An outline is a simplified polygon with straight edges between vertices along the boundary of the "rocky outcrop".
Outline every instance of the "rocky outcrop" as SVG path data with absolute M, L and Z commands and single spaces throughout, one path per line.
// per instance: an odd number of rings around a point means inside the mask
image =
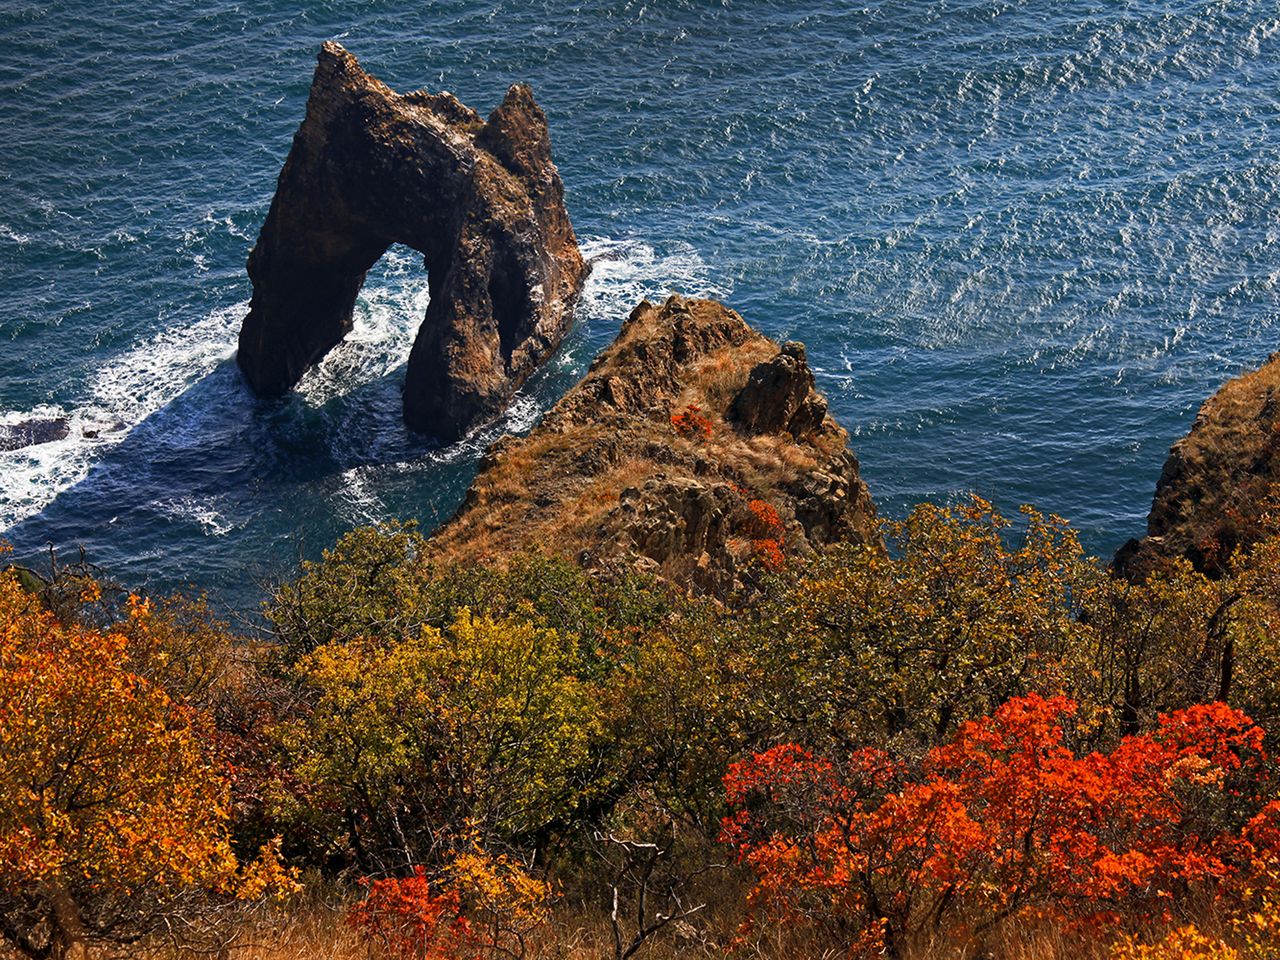
M 783 344 L 779 354 L 769 361 L 753 368 L 745 386 L 735 399 L 729 411 L 730 417 L 750 434 L 761 434 L 786 432 L 798 439 L 820 428 L 827 412 L 827 402 L 813 390 L 813 379 L 808 370 L 804 344 L 792 341 Z
M 737 313 L 716 302 L 673 297 L 662 305 L 641 302 L 586 375 L 526 438 L 504 438 L 489 451 L 459 513 L 432 538 L 441 556 L 479 561 L 530 551 L 548 551 L 572 557 L 590 568 L 632 567 L 653 572 L 678 585 L 728 596 L 770 566 L 835 541 L 878 542 L 874 508 L 843 429 L 829 416 L 800 344 L 778 345 L 749 327 Z
M 1280 479 L 1280 354 L 1275 354 L 1259 369 L 1229 381 L 1202 406 L 1188 434 L 1173 445 L 1158 482 L 1145 537 L 1125 544 L 1116 555 L 1115 568 L 1123 575 L 1138 581 L 1171 557 L 1186 557 L 1201 572 L 1218 577 L 1232 552 L 1257 540 L 1263 533 L 1262 516 L 1276 507 L 1276 484 Z
M 0 424 L 0 452 L 6 452 L 65 439 L 70 433 L 70 425 L 66 418 L 59 417 L 52 418 L 31 418 L 11 424 Z
M 563 201 L 563 186 L 552 160 L 546 120 L 527 86 L 514 85 L 487 121 L 447 93 L 397 93 L 363 71 L 353 55 L 331 41 L 321 48 L 303 122 L 295 135 L 266 220 L 247 263 L 254 294 L 240 334 L 238 362 L 250 387 L 262 396 L 285 393 L 351 329 L 354 303 L 367 271 L 392 243 L 403 243 L 423 253 L 431 298 L 409 360 L 404 389 L 404 416 L 410 428 L 450 441 L 500 412 L 513 393 L 563 339 L 586 271 Z

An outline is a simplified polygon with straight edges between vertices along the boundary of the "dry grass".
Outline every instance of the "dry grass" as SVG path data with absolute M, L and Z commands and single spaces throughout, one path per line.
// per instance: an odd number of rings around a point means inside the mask
M 697 925 L 687 924 L 667 934 L 650 940 L 635 954 L 636 960 L 837 960 L 848 955 L 838 942 L 817 932 L 770 926 L 745 941 L 737 936 L 740 902 L 733 898 L 737 888 L 726 890 L 724 903 L 712 903 Z M 342 901 L 313 898 L 286 910 L 264 913 L 239 931 L 236 944 L 223 956 L 223 960 L 379 960 L 379 956 L 344 923 Z M 951 940 L 941 934 L 935 941 L 917 944 L 909 951 L 908 960 L 1107 960 L 1109 936 L 1104 933 L 1088 941 L 1068 934 L 1048 922 L 1011 922 L 997 929 L 981 944 Z M 611 960 L 614 954 L 611 928 L 607 915 L 598 910 L 561 903 L 550 924 L 534 934 L 528 942 L 527 960 Z M 119 955 L 139 960 L 191 960 L 200 955 L 160 943 L 147 948 L 132 948 Z M 1198 925 L 1208 933 L 1220 927 L 1213 916 L 1205 916 Z M 0 949 L 0 959 L 12 959 Z M 1139 931 L 1155 937 L 1158 931 Z
M 846 940 L 811 929 L 762 924 L 758 932 L 744 938 L 740 933 L 750 881 L 746 874 L 716 870 L 688 880 L 684 888 L 690 902 L 705 904 L 690 923 L 677 924 L 643 944 L 634 960 L 841 960 L 848 957 Z M 189 960 L 217 956 L 219 960 L 383 960 L 344 920 L 354 891 L 310 875 L 303 896 L 283 907 L 264 907 L 250 915 L 241 915 L 233 946 L 224 955 L 179 950 L 167 943 L 131 948 L 110 956 L 141 960 Z M 934 941 L 914 944 L 906 960 L 1108 960 L 1109 944 L 1122 931 L 1101 931 L 1086 940 L 1068 933 L 1049 920 L 1013 920 L 993 929 L 983 943 L 960 942 L 943 930 Z M 612 929 L 605 906 L 611 898 L 607 886 L 579 876 L 554 905 L 549 923 L 531 934 L 525 960 L 611 960 L 614 956 Z M 1211 899 L 1198 898 L 1170 905 L 1178 916 L 1170 926 L 1194 923 L 1207 935 L 1224 936 L 1231 925 L 1216 912 Z M 1157 940 L 1165 931 L 1135 926 L 1125 932 Z M 0 960 L 20 960 L 8 953 L 0 946 Z M 92 952 L 93 960 L 107 960 L 109 954 Z
M 750 371 L 756 364 L 769 359 L 776 353 L 776 347 L 769 341 L 759 337 L 738 347 L 727 347 L 716 351 L 692 365 L 685 380 L 690 387 L 701 399 L 707 408 L 723 412 L 745 384 Z

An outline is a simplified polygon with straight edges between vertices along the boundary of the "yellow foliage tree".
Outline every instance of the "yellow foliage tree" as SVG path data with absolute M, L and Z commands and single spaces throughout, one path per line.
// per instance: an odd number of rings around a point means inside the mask
M 444 872 L 444 887 L 458 893 L 462 908 L 487 949 L 498 954 L 520 958 L 526 956 L 528 935 L 549 921 L 552 892 L 550 884 L 529 874 L 521 863 L 510 856 L 488 852 L 476 841 L 472 841 L 467 849 L 455 856 Z
M 494 620 L 462 610 L 445 632 L 427 626 L 408 638 L 326 643 L 298 661 L 293 675 L 307 704 L 305 715 L 281 727 L 280 740 L 294 775 L 304 784 L 302 795 L 282 798 L 282 814 L 306 822 L 347 850 L 366 874 L 394 874 L 418 863 L 438 863 L 466 826 L 474 826 L 486 840 L 519 838 L 536 845 L 556 823 L 564 823 L 590 788 L 590 745 L 600 726 L 591 689 L 576 675 L 581 662 L 576 638 L 514 619 Z
M 109 630 L 58 622 L 8 573 L 0 573 L 0 936 L 32 960 L 63 958 L 87 942 L 133 943 L 208 894 L 234 899 L 244 881 L 258 885 L 275 861 L 269 850 L 263 862 L 242 872 L 228 841 L 228 783 L 225 771 L 209 748 L 201 716 L 131 669 L 131 633 L 150 616 L 147 603 L 132 600 L 126 620 Z
M 799 568 L 782 583 L 753 626 L 759 640 L 743 651 L 742 670 L 780 726 L 793 731 L 800 726 L 855 746 L 895 739 L 924 744 L 941 742 L 961 723 L 1027 691 L 1063 689 L 1088 631 L 1076 618 L 1080 598 L 1101 574 L 1084 556 L 1074 532 L 1060 519 L 1025 508 L 1022 528 L 1017 530 L 987 502 L 976 497 L 951 508 L 922 503 L 905 520 L 884 525 L 888 551 L 864 546 L 841 546 Z
M 1218 938 L 1205 934 L 1192 924 L 1173 929 L 1162 939 L 1153 943 L 1143 943 L 1140 939 L 1132 937 L 1121 938 L 1111 949 L 1109 960 L 1242 960 L 1241 955 L 1238 951 Z

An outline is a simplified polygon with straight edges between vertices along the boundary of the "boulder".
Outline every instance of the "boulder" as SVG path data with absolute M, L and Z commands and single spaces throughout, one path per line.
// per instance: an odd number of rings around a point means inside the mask
M 70 432 L 70 426 L 66 418 L 34 418 L 23 420 L 13 424 L 0 424 L 0 451 L 11 451 L 31 446 L 54 442 L 66 438 Z
M 826 401 L 814 390 L 815 382 L 807 361 L 804 345 L 793 340 L 783 344 L 777 356 L 753 368 L 746 383 L 731 405 L 729 415 L 742 429 L 751 434 L 788 432 L 796 439 L 820 428 L 826 414 Z

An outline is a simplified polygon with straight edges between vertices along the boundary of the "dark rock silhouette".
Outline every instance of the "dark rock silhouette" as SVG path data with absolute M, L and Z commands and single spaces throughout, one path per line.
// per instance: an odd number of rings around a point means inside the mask
M 1269 531 L 1265 519 L 1280 505 L 1276 483 L 1280 482 L 1280 354 L 1273 354 L 1261 368 L 1230 380 L 1202 406 L 1188 434 L 1173 444 L 1159 479 L 1149 517 L 1147 536 L 1124 544 L 1114 559 L 1117 573 L 1138 581 L 1172 558 L 1183 557 L 1202 573 L 1219 577 L 1233 551 L 1257 541 Z
M 804 344 L 791 341 L 783 344 L 777 356 L 754 367 L 745 385 L 731 405 L 729 415 L 749 434 L 789 432 L 796 439 L 820 429 L 827 412 L 826 400 L 816 393 L 813 374 L 808 366 Z
M 295 135 L 266 220 L 247 262 L 254 295 L 239 337 L 238 363 L 253 391 L 267 396 L 285 393 L 351 329 L 353 305 L 367 271 L 393 242 L 405 243 L 424 254 L 431 299 L 409 360 L 404 391 L 404 419 L 412 429 L 450 441 L 501 412 L 512 394 L 558 345 L 571 323 L 573 306 L 586 272 L 564 204 L 562 183 L 552 160 L 546 120 L 528 87 L 515 84 L 487 121 L 447 93 L 397 93 L 363 71 L 352 54 L 330 41 L 320 51 L 304 120 Z

